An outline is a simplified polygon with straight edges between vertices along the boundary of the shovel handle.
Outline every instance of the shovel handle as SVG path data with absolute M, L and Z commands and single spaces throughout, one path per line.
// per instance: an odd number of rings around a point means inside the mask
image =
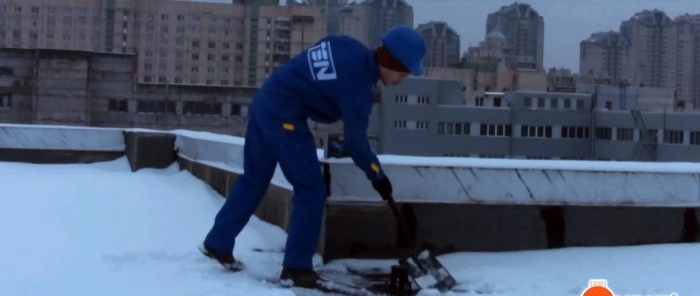
M 417 263 L 421 269 L 422 267 L 417 257 L 416 250 L 416 243 L 411 235 L 406 222 L 402 214 L 399 210 L 393 197 L 391 194 L 382 194 L 382 198 L 387 201 L 388 205 L 392 211 L 398 223 L 402 233 L 408 241 L 410 250 L 410 257 Z

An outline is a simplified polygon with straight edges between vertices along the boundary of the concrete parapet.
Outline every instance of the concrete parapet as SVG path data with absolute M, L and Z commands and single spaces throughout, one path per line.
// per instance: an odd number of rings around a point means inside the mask
M 497 251 L 552 248 L 575 246 L 607 246 L 700 241 L 699 171 L 696 164 L 635 164 L 630 171 L 604 168 L 601 162 L 583 162 L 591 167 L 571 169 L 559 163 L 559 168 L 550 162 L 502 162 L 490 160 L 475 160 L 472 167 L 455 167 L 451 165 L 428 165 L 426 159 L 397 163 L 383 161 L 387 174 L 392 177 L 397 201 L 420 248 L 429 248 L 437 254 L 461 251 Z M 222 196 L 226 196 L 232 185 L 242 172 L 242 140 L 228 138 L 220 141 L 210 134 L 201 137 L 193 132 L 157 133 L 111 129 L 35 126 L 0 125 L 0 160 L 36 162 L 87 162 L 113 159 L 130 152 L 136 167 L 166 167 L 176 159 L 181 167 L 207 183 Z M 326 260 L 345 257 L 396 258 L 406 254 L 408 244 L 389 208 L 374 192 L 363 173 L 348 160 L 326 162 L 330 192 L 319 251 Z M 286 230 L 290 216 L 292 189 L 278 170 L 255 215 Z
M 0 161 L 13 161 L 35 163 L 88 163 L 113 160 L 124 155 L 124 142 L 122 131 L 118 129 L 104 129 L 80 127 L 58 126 L 40 126 L 28 125 L 0 124 Z

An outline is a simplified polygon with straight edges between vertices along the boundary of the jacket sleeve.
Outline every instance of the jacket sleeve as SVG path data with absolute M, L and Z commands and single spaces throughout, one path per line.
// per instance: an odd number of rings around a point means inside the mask
M 380 180 L 384 175 L 380 163 L 376 155 L 372 151 L 367 138 L 367 132 L 369 125 L 369 118 L 373 102 L 373 95 L 369 89 L 367 93 L 361 94 L 354 93 L 360 97 L 348 98 L 343 99 L 345 106 L 341 107 L 343 114 L 344 133 L 345 145 L 353 160 L 356 165 L 365 172 L 369 180 Z

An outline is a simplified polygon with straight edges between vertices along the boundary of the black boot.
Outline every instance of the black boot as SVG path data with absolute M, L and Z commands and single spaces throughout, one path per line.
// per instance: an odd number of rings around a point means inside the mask
M 228 270 L 235 272 L 243 270 L 245 266 L 242 262 L 236 260 L 232 254 L 228 253 L 221 253 L 216 251 L 209 247 L 205 243 L 198 249 L 206 256 L 219 262 L 222 266 Z
M 280 282 L 285 286 L 294 286 L 308 288 L 319 288 L 323 280 L 313 269 L 295 269 L 284 267 L 282 270 L 280 277 Z

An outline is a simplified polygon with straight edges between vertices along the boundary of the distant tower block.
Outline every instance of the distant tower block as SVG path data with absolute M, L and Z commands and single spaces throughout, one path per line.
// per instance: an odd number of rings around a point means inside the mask
M 613 292 L 608 288 L 607 280 L 603 279 L 590 279 L 589 282 L 589 287 L 583 292 L 581 296 L 614 296 Z

